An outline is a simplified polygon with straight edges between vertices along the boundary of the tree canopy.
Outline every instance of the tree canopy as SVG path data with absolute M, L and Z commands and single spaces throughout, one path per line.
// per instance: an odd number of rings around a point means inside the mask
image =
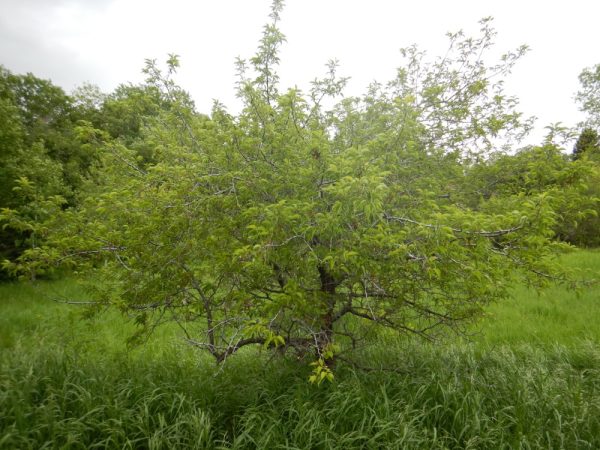
M 0 66 L 0 168 L 0 257 L 12 261 L 20 255 L 25 248 L 36 246 L 43 228 L 42 223 L 65 204 L 75 205 L 76 190 L 81 187 L 88 176 L 96 155 L 88 140 L 89 127 L 69 96 L 60 88 L 31 74 L 15 75 Z
M 576 100 L 580 105 L 580 109 L 587 114 L 587 118 L 583 125 L 587 127 L 598 130 L 600 127 L 600 64 L 597 64 L 590 68 L 585 68 L 579 76 L 580 88 L 576 95 Z

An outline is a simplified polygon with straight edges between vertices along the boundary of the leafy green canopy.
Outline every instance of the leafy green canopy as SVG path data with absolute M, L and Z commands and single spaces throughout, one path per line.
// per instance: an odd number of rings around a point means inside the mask
M 597 189 L 600 172 L 598 166 L 585 159 L 580 158 L 574 161 L 557 146 L 550 143 L 537 147 L 528 147 L 521 149 L 514 154 L 497 154 L 483 162 L 472 167 L 465 179 L 472 189 L 470 205 L 477 207 L 481 200 L 488 202 L 492 199 L 500 199 L 522 195 L 526 196 L 537 195 L 544 193 L 554 212 L 556 221 L 554 228 L 556 238 L 580 246 L 596 246 L 600 238 L 597 227 L 599 202 Z
M 97 133 L 85 120 L 86 116 L 61 89 L 49 81 L 40 79 L 31 74 L 16 75 L 0 66 L 0 259 L 7 259 L 2 268 L 10 268 L 24 249 L 37 246 L 45 233 L 43 222 L 65 205 L 75 205 L 77 192 L 89 175 L 91 167 L 97 158 L 93 142 Z M 0 279 L 7 275 L 7 271 L 0 271 Z
M 585 156 L 589 159 L 598 161 L 600 158 L 600 138 L 597 131 L 592 128 L 584 128 L 581 132 L 577 140 L 573 149 L 573 159 L 581 159 Z
M 472 202 L 472 188 L 466 180 L 470 157 L 492 152 L 494 137 L 517 138 L 529 127 L 514 110 L 515 100 L 502 94 L 501 79 L 523 51 L 504 56 L 498 65 L 487 67 L 480 56 L 491 46 L 493 33 L 486 19 L 478 39 L 451 34 L 451 48 L 447 56 L 428 65 L 414 48 L 407 50 L 407 64 L 388 85 L 374 84 L 363 98 L 344 98 L 330 111 L 321 106 L 325 97 L 341 97 L 346 80 L 336 76 L 336 63 L 330 63 L 327 77 L 315 81 L 307 94 L 293 88 L 281 93 L 277 77 L 278 51 L 285 38 L 277 28 L 282 5 L 276 1 L 255 57 L 247 63 L 240 61 L 238 93 L 245 107 L 234 117 L 216 103 L 210 119 L 196 114 L 183 91 L 170 79 L 179 62 L 171 56 L 166 75 L 150 60 L 147 67 L 148 83 L 172 103 L 143 134 L 144 144 L 155 157 L 154 164 L 140 164 L 136 151 L 115 143 L 106 147 L 98 180 L 79 209 L 65 211 L 56 221 L 50 243 L 26 254 L 23 263 L 38 266 L 52 261 L 88 267 L 99 281 L 94 288 L 99 302 L 118 306 L 134 315 L 145 333 L 166 320 L 177 320 L 189 342 L 211 353 L 219 363 L 246 345 L 255 344 L 313 358 L 313 382 L 331 378 L 334 360 L 351 357 L 352 349 L 377 338 L 378 333 L 401 333 L 433 339 L 449 330 L 460 331 L 464 323 L 479 314 L 486 303 L 503 298 L 514 275 L 539 283 L 554 271 L 551 255 L 561 246 L 552 240 L 556 217 L 550 196 L 543 191 L 518 191 Z
M 579 75 L 580 89 L 577 93 L 575 99 L 580 105 L 580 110 L 587 114 L 586 121 L 580 125 L 597 130 L 600 128 L 600 64 L 597 64 L 593 67 L 584 69 Z

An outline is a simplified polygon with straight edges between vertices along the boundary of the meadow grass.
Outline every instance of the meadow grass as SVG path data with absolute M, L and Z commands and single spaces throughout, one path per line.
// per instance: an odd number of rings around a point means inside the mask
M 480 333 L 474 338 L 476 342 L 488 345 L 511 344 L 553 345 L 558 344 L 570 345 L 589 340 L 600 344 L 600 283 L 582 286 L 576 290 L 558 285 L 552 285 L 539 291 L 525 286 L 517 286 L 512 289 L 512 296 L 504 301 L 489 306 L 486 315 L 476 328 Z M 600 251 L 579 250 L 562 256 L 562 262 L 568 267 L 582 271 L 581 278 L 589 280 L 598 279 L 600 272 Z
M 85 320 L 80 308 L 53 302 L 52 298 L 87 300 L 85 291 L 71 280 L 0 285 L 0 449 L 69 448 L 158 448 L 294 448 L 298 449 L 371 448 L 445 449 L 450 448 L 560 448 L 569 449 L 600 448 L 600 340 L 594 325 L 600 318 L 598 287 L 584 288 L 579 294 L 555 287 L 541 293 L 517 286 L 510 301 L 490 307 L 488 316 L 478 325 L 481 333 L 469 342 L 453 342 L 442 347 L 396 339 L 375 347 L 361 355 L 364 365 L 386 366 L 394 371 L 364 372 L 339 364 L 334 383 L 314 386 L 307 382 L 310 368 L 294 361 L 269 359 L 267 354 L 246 352 L 231 359 L 219 370 L 181 341 L 174 327 L 161 328 L 145 345 L 131 349 L 125 342 L 135 328 L 114 310 Z M 600 268 L 600 252 L 577 252 L 565 257 L 568 265 Z
M 23 346 L 34 345 L 39 338 L 48 343 L 56 343 L 79 353 L 118 354 L 124 353 L 145 359 L 152 358 L 160 359 L 163 355 L 172 353 L 174 346 L 183 347 L 187 352 L 186 357 L 193 356 L 190 348 L 179 340 L 178 330 L 176 326 L 158 327 L 145 345 L 130 347 L 127 340 L 136 332 L 135 324 L 116 310 L 106 310 L 90 315 L 89 310 L 85 303 L 90 301 L 89 296 L 82 284 L 73 279 L 68 278 L 59 280 L 0 284 L 0 348 L 10 349 L 18 342 Z M 82 303 L 80 306 L 68 303 Z

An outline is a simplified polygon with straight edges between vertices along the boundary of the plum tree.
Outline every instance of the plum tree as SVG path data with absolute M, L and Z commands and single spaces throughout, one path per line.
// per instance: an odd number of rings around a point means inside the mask
M 315 383 L 332 377 L 333 362 L 383 331 L 434 339 L 452 329 L 458 332 L 490 302 L 505 297 L 514 276 L 541 283 L 556 269 L 552 256 L 563 246 L 552 239 L 556 217 L 548 194 L 543 191 L 520 191 L 469 205 L 470 187 L 464 182 L 471 158 L 492 153 L 494 136 L 519 137 L 530 124 L 515 111 L 516 101 L 503 93 L 501 80 L 524 50 L 508 54 L 496 65 L 484 66 L 481 54 L 490 47 L 493 34 L 489 20 L 483 21 L 481 37 L 474 39 L 452 34 L 449 55 L 428 65 L 416 49 L 407 50 L 408 63 L 388 85 L 374 84 L 363 98 L 343 98 L 344 79 L 337 76 L 334 62 L 306 94 L 295 88 L 282 91 L 276 73 L 283 36 L 277 27 L 283 3 L 275 1 L 255 58 L 239 64 L 238 93 L 244 108 L 234 116 L 217 102 L 209 118 L 197 114 L 171 76 L 179 62 L 172 56 L 164 73 L 150 60 L 146 70 L 149 85 L 157 87 L 172 105 L 143 133 L 144 141 L 156 156 L 154 164 L 138 164 L 135 152 L 117 143 L 106 147 L 99 180 L 79 209 L 67 211 L 55 221 L 52 242 L 27 254 L 23 262 L 44 260 L 88 267 L 96 280 L 94 290 L 98 302 L 117 306 L 134 315 L 143 333 L 168 320 L 177 321 L 188 342 L 211 353 L 221 363 L 242 347 L 256 345 L 312 357 Z M 325 96 L 342 98 L 329 111 L 322 104 Z

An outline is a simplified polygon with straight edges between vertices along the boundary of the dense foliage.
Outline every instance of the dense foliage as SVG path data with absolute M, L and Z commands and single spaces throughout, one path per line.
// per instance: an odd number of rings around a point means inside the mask
M 581 132 L 575 144 L 573 151 L 573 155 L 574 159 L 580 159 L 584 157 L 598 161 L 600 158 L 600 138 L 597 131 L 592 128 L 584 128 Z
M 76 193 L 82 186 L 96 158 L 93 137 L 84 111 L 75 106 L 71 97 L 67 96 L 62 89 L 45 80 L 40 79 L 30 74 L 16 75 L 0 66 L 0 169 L 0 222 L 2 226 L 0 233 L 0 258 L 14 260 L 27 248 L 35 248 L 45 233 L 43 223 L 65 205 L 76 205 Z
M 586 113 L 587 117 L 584 123 L 586 126 L 597 130 L 600 126 L 600 64 L 597 64 L 593 67 L 584 69 L 579 76 L 581 88 L 577 93 L 576 98 L 581 110 Z

